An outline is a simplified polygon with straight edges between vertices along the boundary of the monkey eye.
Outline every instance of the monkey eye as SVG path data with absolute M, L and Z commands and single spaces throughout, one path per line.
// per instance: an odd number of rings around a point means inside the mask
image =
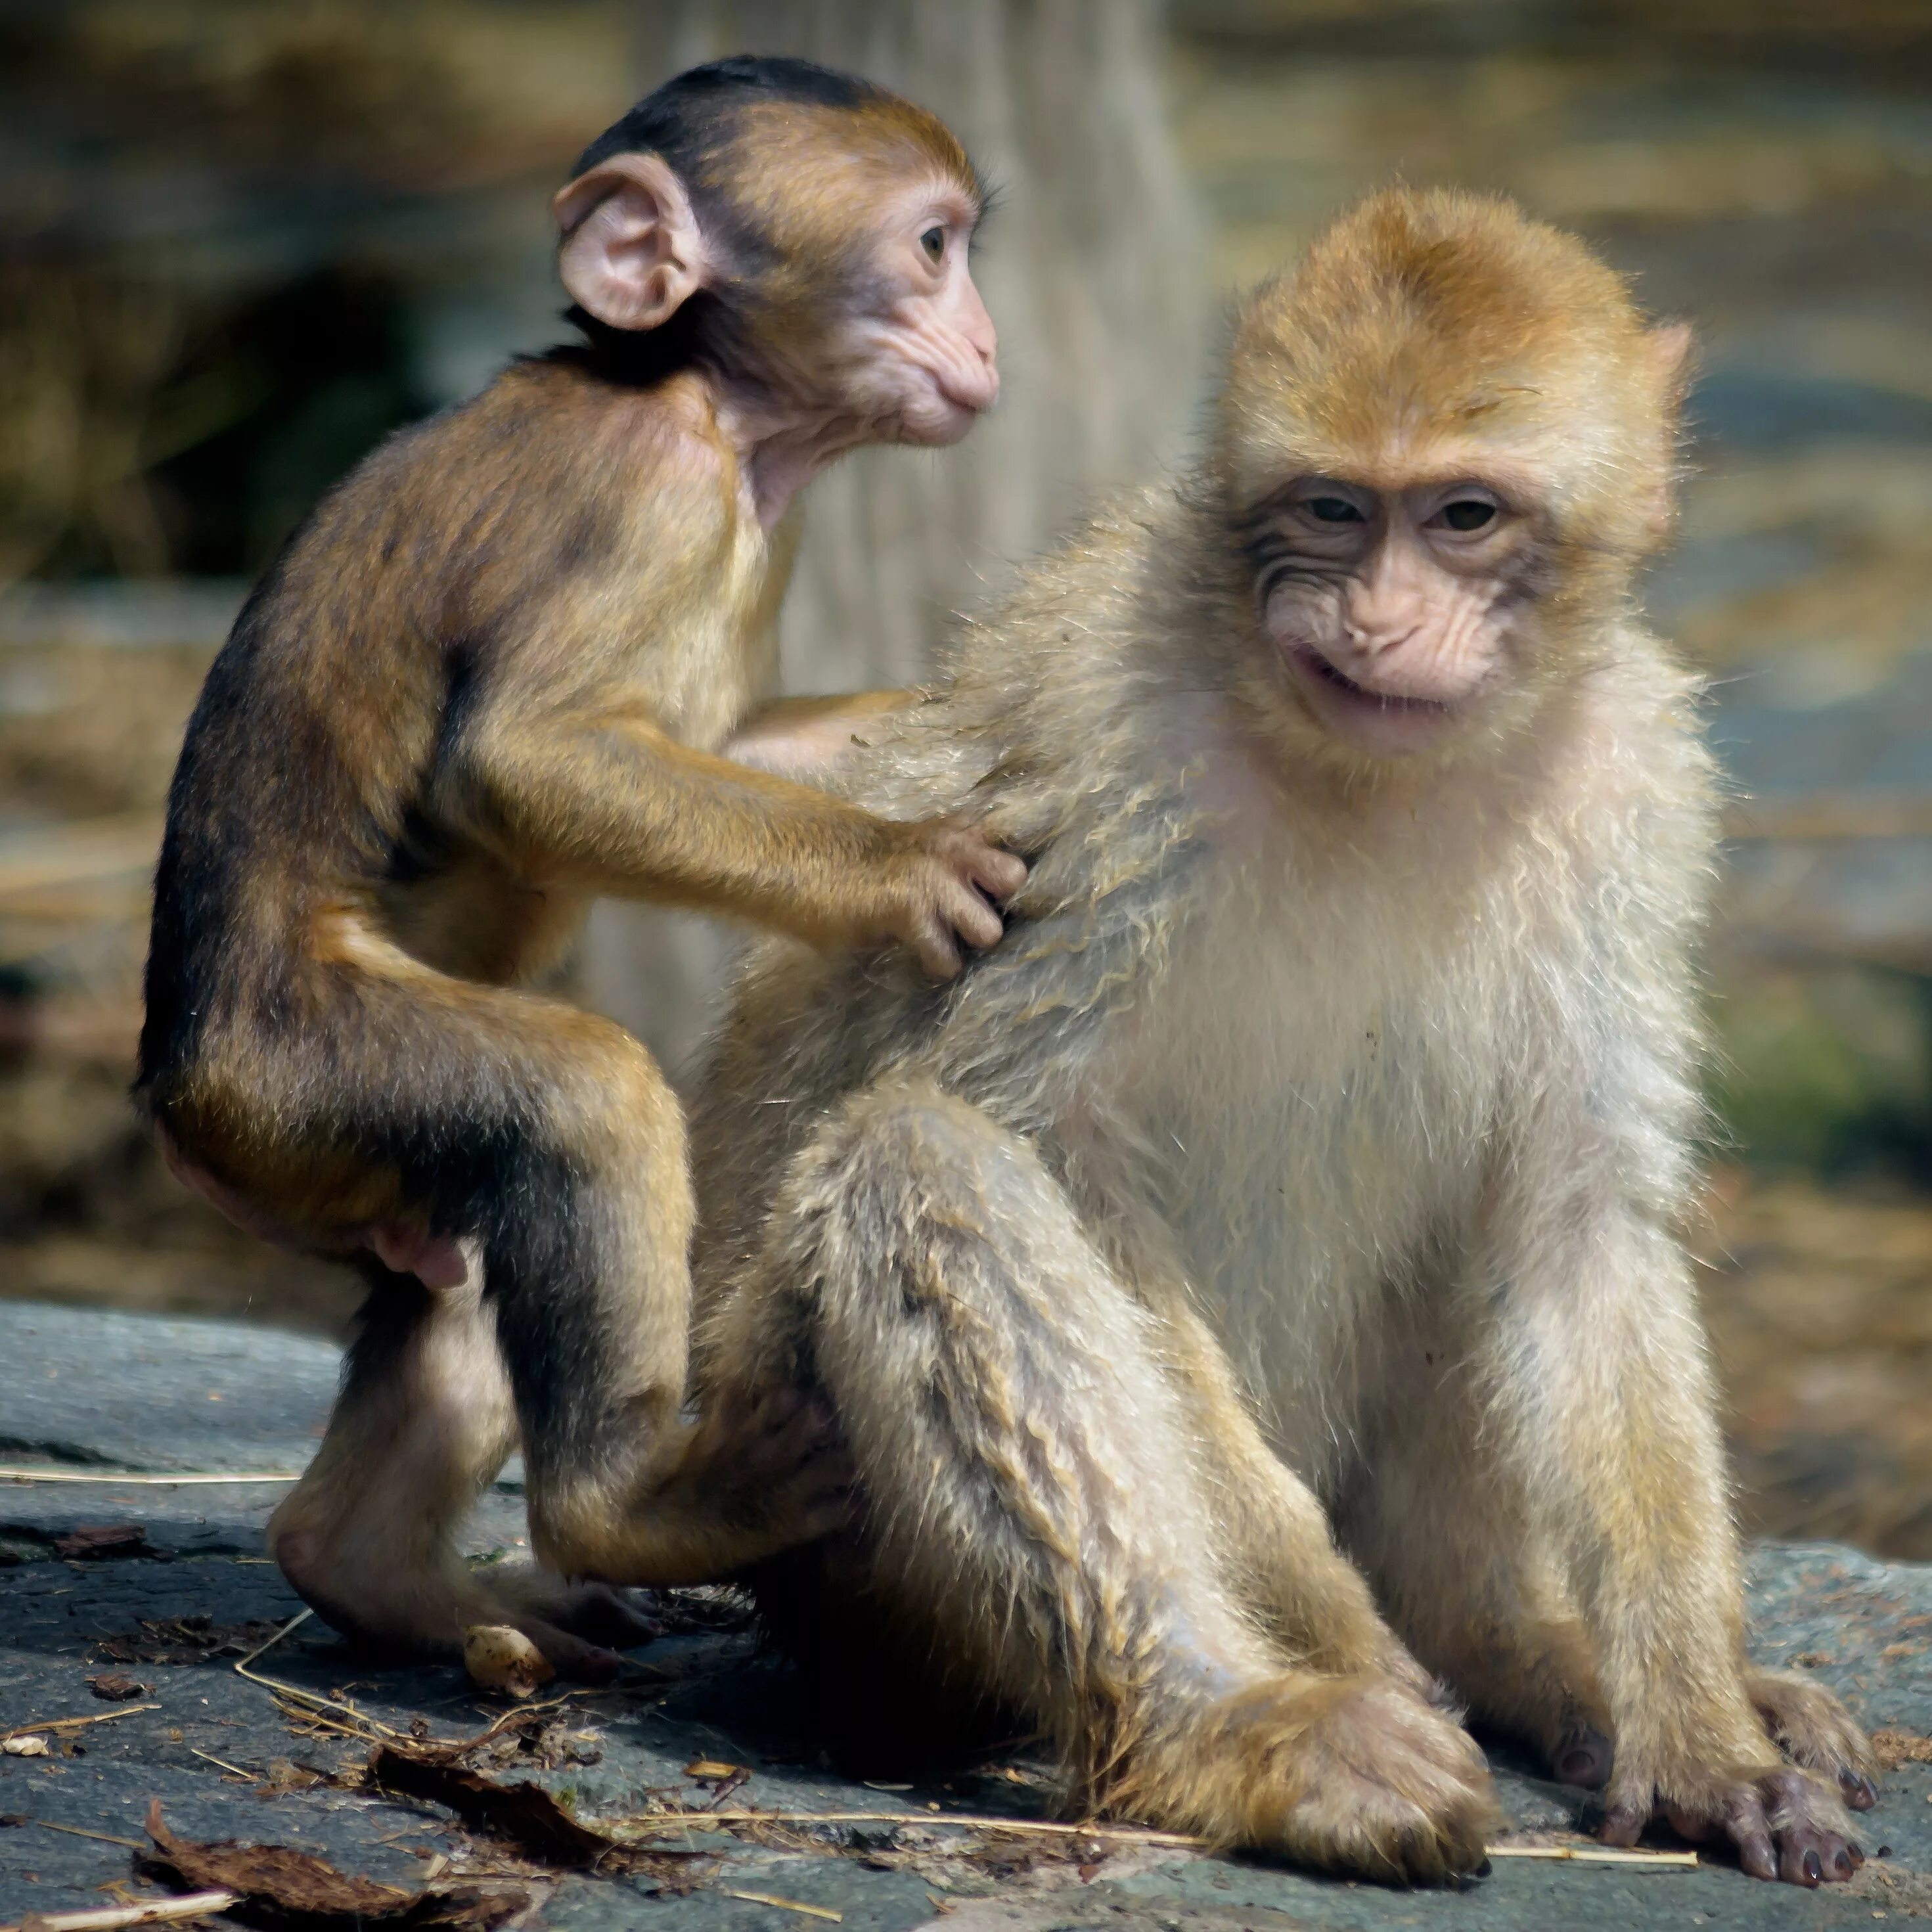
M 1496 506 L 1484 500 L 1472 499 L 1454 500 L 1444 506 L 1438 514 L 1448 528 L 1461 532 L 1479 530 L 1492 522 L 1497 514 Z
M 920 244 L 931 261 L 936 264 L 943 259 L 946 243 L 946 231 L 943 226 L 936 225 L 925 231 L 920 237 Z
M 1324 496 L 1308 500 L 1305 506 L 1310 513 L 1318 520 L 1330 524 L 1342 524 L 1365 520 L 1356 506 L 1342 498 Z

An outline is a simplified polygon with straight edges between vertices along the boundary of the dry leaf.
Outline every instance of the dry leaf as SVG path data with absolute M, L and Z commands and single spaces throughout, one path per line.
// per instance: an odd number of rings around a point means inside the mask
M 174 1618 L 140 1620 L 139 1630 L 96 1639 L 94 1648 L 104 1660 L 118 1664 L 164 1664 L 174 1665 L 200 1663 L 212 1654 L 242 1655 L 272 1638 L 280 1626 L 276 1620 L 259 1620 L 218 1626 L 206 1613 L 192 1613 Z
M 10 1736 L 0 1743 L 0 1750 L 8 1755 L 21 1757 L 39 1757 L 50 1755 L 46 1738 L 39 1735 Z
M 628 1849 L 576 1820 L 542 1788 L 528 1780 L 501 1785 L 476 1773 L 385 1744 L 370 1759 L 370 1774 L 379 1786 L 451 1808 L 472 1826 L 504 1839 L 542 1862 L 573 1868 L 622 1868 L 629 1859 Z
M 465 1629 L 464 1660 L 469 1676 L 482 1688 L 518 1698 L 527 1698 L 555 1676 L 554 1668 L 530 1639 L 510 1627 L 475 1625 Z
M 147 1694 L 152 1687 L 139 1682 L 124 1672 L 107 1671 L 91 1676 L 85 1679 L 94 1696 L 104 1701 L 115 1702 L 128 1701 Z
M 79 1526 L 70 1534 L 55 1540 L 56 1555 L 66 1558 L 102 1558 L 151 1555 L 144 1526 L 130 1522 L 112 1525 Z
M 352 1927 L 373 1924 L 418 1932 L 485 1932 L 529 1906 L 529 1894 L 520 1892 L 487 1892 L 469 1887 L 410 1892 L 340 1871 L 322 1859 L 291 1848 L 224 1841 L 206 1843 L 182 1839 L 165 1827 L 158 1799 L 151 1802 L 146 1826 L 158 1850 L 143 1862 L 147 1870 L 197 1890 L 220 1887 L 238 1895 L 232 1916 L 286 1932 L 349 1932 Z
M 724 1762 L 700 1758 L 686 1766 L 684 1775 L 692 1779 L 709 1780 L 728 1780 L 746 1774 L 744 1768 Z

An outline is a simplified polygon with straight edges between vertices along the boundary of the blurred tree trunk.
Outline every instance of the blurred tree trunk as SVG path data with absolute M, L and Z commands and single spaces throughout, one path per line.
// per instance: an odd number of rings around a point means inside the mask
M 1204 314 L 1202 232 L 1183 181 L 1163 100 L 1164 29 L 1160 0 L 649 0 L 638 14 L 639 92 L 695 62 L 737 52 L 796 54 L 866 74 L 933 109 L 958 133 L 1000 195 L 975 270 L 1000 332 L 1003 399 L 996 413 L 955 450 L 862 452 L 813 484 L 806 502 L 806 537 L 783 622 L 786 688 L 808 692 L 906 684 L 922 674 L 950 613 L 998 592 L 1013 566 L 1046 544 L 1098 490 L 1142 477 L 1180 446 L 1198 382 Z M 594 922 L 586 976 L 591 998 L 638 1029 L 675 1071 L 688 1055 L 727 941 L 701 921 L 605 906 Z

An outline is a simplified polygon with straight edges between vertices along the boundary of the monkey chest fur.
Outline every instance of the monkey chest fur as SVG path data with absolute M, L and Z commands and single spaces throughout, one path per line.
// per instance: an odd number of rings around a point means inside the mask
M 1390 1303 L 1444 1295 L 1471 1241 L 1506 1056 L 1507 960 L 1475 942 L 1486 926 L 1480 891 L 1446 875 L 1422 897 L 1366 890 L 1359 878 L 1252 859 L 1229 865 L 1175 940 L 1166 969 L 1120 1025 L 1112 1078 L 1112 1102 L 1147 1162 L 1155 1206 L 1173 1236 L 1196 1304 L 1220 1332 L 1286 1454 L 1316 1478 L 1342 1449 L 1377 1373 L 1375 1339 L 1387 1330 Z

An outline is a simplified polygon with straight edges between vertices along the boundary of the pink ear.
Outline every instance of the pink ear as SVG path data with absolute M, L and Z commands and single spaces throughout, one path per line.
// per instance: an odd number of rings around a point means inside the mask
M 704 282 L 703 240 L 684 188 L 674 171 L 656 154 L 617 155 L 592 169 L 557 194 L 554 207 L 563 235 L 559 261 L 560 278 L 571 297 L 591 316 L 613 328 L 641 332 L 661 326 Z
M 1660 325 L 1648 331 L 1646 340 L 1651 358 L 1666 394 L 1679 398 L 1688 383 L 1695 341 L 1694 332 L 1689 323 L 1678 322 Z
M 1676 322 L 1659 325 L 1646 332 L 1645 344 L 1658 386 L 1660 419 L 1666 440 L 1659 472 L 1645 508 L 1644 525 L 1653 548 L 1667 544 L 1676 522 L 1677 454 L 1676 443 L 1679 414 L 1690 382 L 1695 333 L 1688 323 Z

